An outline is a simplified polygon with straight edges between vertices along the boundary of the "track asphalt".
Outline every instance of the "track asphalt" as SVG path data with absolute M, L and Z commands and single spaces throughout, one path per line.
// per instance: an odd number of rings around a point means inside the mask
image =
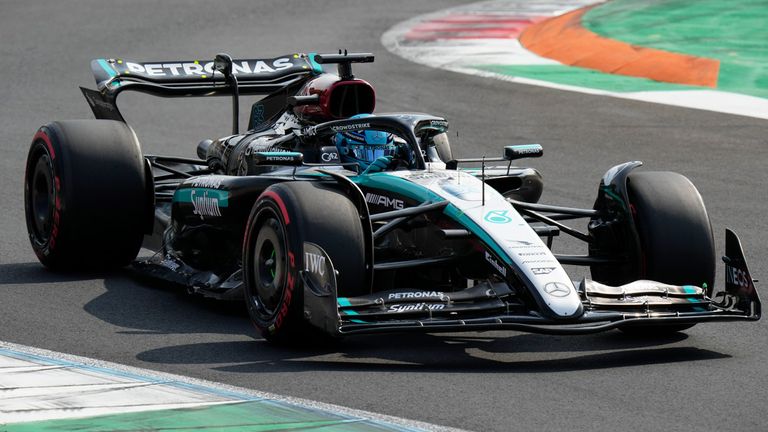
M 0 0 L 0 69 L 6 73 L 0 89 L 0 205 L 0 340 L 138 367 L 457 428 L 489 431 L 596 430 L 754 431 L 764 427 L 763 413 L 768 397 L 768 331 L 764 320 L 756 324 L 699 325 L 681 335 L 659 340 L 628 339 L 617 332 L 583 337 L 555 337 L 506 332 L 435 335 L 398 335 L 355 337 L 321 351 L 299 351 L 273 347 L 256 337 L 241 308 L 193 299 L 170 289 L 138 280 L 128 271 L 93 274 L 54 274 L 41 268 L 28 245 L 24 225 L 22 190 L 23 165 L 30 140 L 39 125 L 55 119 L 91 117 L 77 86 L 94 87 L 88 66 L 92 58 L 116 56 L 152 60 L 206 58 L 224 50 L 235 56 L 274 56 L 297 51 L 373 51 L 377 63 L 357 67 L 355 73 L 376 85 L 379 112 L 409 110 L 445 115 L 460 136 L 452 141 L 457 157 L 496 154 L 505 144 L 540 142 L 546 156 L 531 163 L 546 177 L 543 202 L 574 206 L 591 206 L 600 176 L 613 164 L 641 159 L 648 170 L 673 170 L 685 174 L 699 187 L 709 211 L 720 254 L 726 226 L 740 234 L 754 276 L 765 281 L 768 237 L 765 233 L 768 127 L 765 120 L 519 84 L 425 67 L 392 54 L 380 45 L 380 36 L 397 24 L 421 15 L 463 5 L 453 0 L 366 2 L 334 1 L 233 1 L 222 3 L 173 0 L 161 3 L 78 0 L 58 2 Z M 222 135 L 229 130 L 229 99 L 163 100 L 131 94 L 122 101 L 123 111 L 136 129 L 145 152 L 193 156 L 197 141 Z M 559 253 L 577 245 L 559 243 L 555 247 Z

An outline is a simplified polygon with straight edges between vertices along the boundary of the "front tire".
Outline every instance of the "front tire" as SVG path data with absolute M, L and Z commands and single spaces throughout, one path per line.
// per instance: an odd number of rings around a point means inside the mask
M 701 196 L 690 180 L 679 174 L 671 172 L 643 172 L 632 172 L 628 177 L 627 184 L 633 217 L 639 237 L 641 254 L 639 266 L 639 278 L 652 280 L 675 285 L 695 285 L 712 289 L 715 276 L 715 247 L 710 221 Z M 657 326 L 636 326 L 621 328 L 627 333 L 638 335 L 655 335 L 673 333 L 693 327 L 693 323 Z
M 366 294 L 370 288 L 365 286 L 365 258 L 363 230 L 358 211 L 346 196 L 317 182 L 297 181 L 273 185 L 263 192 L 255 204 L 248 220 L 243 247 L 243 265 L 244 295 L 251 320 L 262 336 L 270 342 L 288 344 L 302 344 L 317 339 L 318 331 L 304 320 L 303 288 L 299 272 L 304 269 L 304 242 L 310 242 L 322 248 L 328 255 L 337 271 L 337 291 L 339 296 L 352 296 Z
M 27 229 L 33 249 L 42 264 L 54 270 L 96 270 L 124 266 L 135 258 L 142 243 L 147 212 L 151 210 L 148 200 L 144 160 L 135 134 L 125 123 L 108 120 L 77 120 L 51 123 L 40 128 L 34 137 L 27 158 L 24 188 Z

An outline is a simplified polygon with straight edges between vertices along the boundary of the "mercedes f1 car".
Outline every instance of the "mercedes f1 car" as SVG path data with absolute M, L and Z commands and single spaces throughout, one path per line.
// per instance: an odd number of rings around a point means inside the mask
M 512 166 L 515 160 L 543 155 L 540 144 L 506 145 L 498 158 L 455 159 L 448 141 L 448 121 L 440 116 L 417 113 L 374 114 L 375 88 L 352 75 L 352 64 L 373 61 L 372 54 L 293 54 L 271 59 L 235 60 L 223 53 L 211 61 L 138 62 L 125 59 L 97 59 L 91 64 L 99 89 L 81 89 L 97 119 L 53 122 L 40 128 L 31 144 L 26 168 L 25 205 L 28 231 L 34 252 L 46 267 L 62 270 L 124 266 L 130 263 L 143 274 L 185 286 L 191 293 L 223 299 L 245 299 L 251 320 L 268 341 L 298 341 L 319 333 L 335 336 L 380 332 L 444 332 L 504 329 L 551 334 L 584 334 L 616 329 L 654 334 L 682 330 L 701 322 L 759 320 L 762 307 L 736 234 L 725 231 L 725 284 L 715 289 L 715 250 L 710 222 L 700 194 L 688 179 L 676 173 L 638 170 L 641 162 L 628 162 L 609 169 L 599 183 L 595 204 L 585 209 L 541 204 L 542 178 L 537 170 Z M 198 158 L 143 155 L 134 132 L 125 122 L 116 104 L 117 96 L 128 89 L 165 97 L 231 95 L 233 102 L 232 134 L 197 144 Z M 334 141 L 340 133 L 367 131 L 392 134 L 396 151 L 381 163 L 362 164 L 345 160 Z M 552 241 L 562 233 L 587 244 L 580 256 L 552 253 Z M 240 95 L 262 96 L 251 108 L 247 132 L 239 133 Z M 563 265 L 589 266 L 591 277 L 573 281 Z M 142 244 L 157 251 L 150 258 L 135 260 Z M 563 223 L 583 219 L 582 230 Z M 336 64 L 337 74 L 325 71 L 324 66 Z

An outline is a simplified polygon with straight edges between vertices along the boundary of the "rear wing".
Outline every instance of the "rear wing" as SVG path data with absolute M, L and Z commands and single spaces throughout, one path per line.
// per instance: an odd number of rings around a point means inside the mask
M 214 69 L 214 60 L 163 61 L 159 62 L 140 62 L 127 59 L 113 58 L 92 60 L 91 69 L 97 82 L 98 92 L 80 87 L 96 118 L 111 119 L 124 121 L 116 106 L 116 97 L 124 90 L 133 90 L 164 97 L 231 95 L 232 91 L 222 74 Z M 321 66 L 315 59 L 316 53 L 305 54 L 297 53 L 269 59 L 237 59 L 232 61 L 232 73 L 236 75 L 240 94 L 270 94 L 304 82 L 308 79 L 324 72 Z
M 139 84 L 150 84 L 154 86 L 144 87 L 162 95 L 172 95 L 167 90 L 181 87 L 188 91 L 192 91 L 197 88 L 214 87 L 218 84 L 224 86 L 224 76 L 213 68 L 214 60 L 199 60 L 152 62 L 139 62 L 126 59 L 96 59 L 91 61 L 91 68 L 100 91 L 120 92 L 122 88 Z M 255 59 L 233 60 L 233 72 L 237 77 L 244 94 L 249 88 L 257 91 L 253 93 L 269 92 L 268 87 L 283 86 L 289 81 L 323 73 L 322 67 L 314 61 L 314 53 L 310 54 L 292 54 L 270 59 Z

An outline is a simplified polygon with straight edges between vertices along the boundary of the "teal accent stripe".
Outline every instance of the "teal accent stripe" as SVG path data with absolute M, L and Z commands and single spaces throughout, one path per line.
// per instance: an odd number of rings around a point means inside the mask
M 193 203 L 193 198 L 203 198 L 214 199 L 218 201 L 218 207 L 228 207 L 228 202 L 229 192 L 221 190 L 205 188 L 190 188 L 188 189 L 179 189 L 174 193 L 173 200 L 174 202 L 189 203 Z
M 624 210 L 627 211 L 627 208 L 623 198 L 622 198 L 614 192 L 607 186 L 603 188 L 603 192 L 607 195 L 614 199 L 615 201 L 619 203 Z
M 308 54 L 308 58 L 314 72 L 318 74 L 324 73 L 324 72 L 323 66 L 316 62 L 315 57 L 318 54 L 315 52 Z
M 497 242 L 492 239 L 481 227 L 459 209 L 452 204 L 450 204 L 445 208 L 444 213 L 471 230 L 471 232 L 479 237 L 487 247 L 491 249 L 502 259 L 509 265 L 513 264 L 509 254 L 500 247 Z
M 110 78 L 110 79 L 118 76 L 118 74 L 109 64 L 106 60 L 102 59 L 98 59 L 97 61 L 104 71 L 106 71 Z M 111 83 L 112 88 L 113 87 L 118 87 L 121 85 L 120 84 L 119 80 L 116 80 Z
M 348 298 L 339 297 L 337 300 L 338 305 L 341 307 L 346 307 L 351 306 L 351 303 Z
M 116 71 L 111 67 L 105 59 L 98 59 L 97 61 L 98 63 L 107 74 L 112 78 L 118 75 Z
M 422 202 L 428 201 L 435 202 L 441 202 L 446 200 L 437 194 L 422 186 L 399 177 L 396 177 L 386 173 L 377 173 L 372 175 L 352 177 L 351 180 L 362 186 L 387 190 L 400 195 Z M 502 259 L 508 264 L 512 265 L 512 261 L 508 254 L 476 223 L 455 206 L 450 204 L 444 209 L 443 213 L 462 224 L 469 229 L 475 234 Z
M 429 201 L 434 203 L 444 201 L 445 199 L 426 188 L 410 181 L 387 173 L 376 173 L 368 175 L 361 175 L 349 178 L 355 183 L 361 186 L 385 190 L 421 202 Z
M 352 305 L 348 298 L 341 297 L 337 299 L 337 304 L 341 307 L 347 307 Z M 359 313 L 353 310 L 346 310 L 341 312 L 342 316 L 352 316 L 359 315 Z M 356 319 L 350 319 L 351 322 L 356 323 L 365 323 L 367 322 L 362 320 Z
M 686 294 L 696 294 L 699 292 L 698 291 L 697 287 L 690 285 L 686 285 L 681 287 L 683 288 L 683 289 Z
M 684 285 L 686 286 L 682 286 L 682 288 L 686 294 L 698 294 L 699 292 L 699 288 L 692 285 Z M 699 299 L 694 297 L 689 297 L 685 299 L 691 303 L 699 303 L 703 302 Z

